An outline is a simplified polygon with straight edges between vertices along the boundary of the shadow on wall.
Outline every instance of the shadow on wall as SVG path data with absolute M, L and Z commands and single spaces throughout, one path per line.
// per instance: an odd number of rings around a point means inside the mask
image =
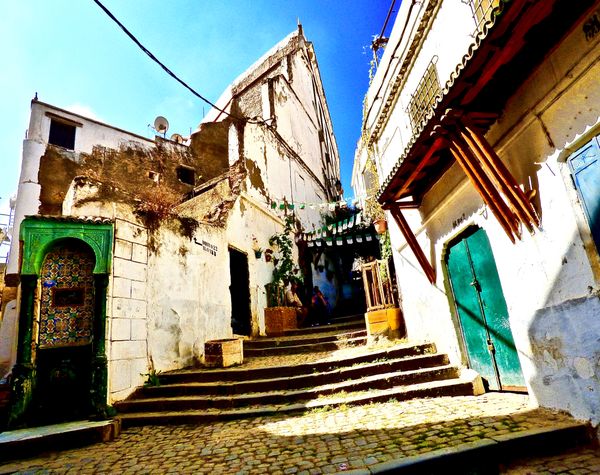
M 543 306 L 534 313 L 528 332 L 536 373 L 530 377 L 530 383 L 533 394 L 540 405 L 565 410 L 577 418 L 589 419 L 593 425 L 599 425 L 600 419 L 600 288 L 582 287 L 571 292 L 568 288 L 578 281 L 580 271 L 578 263 L 570 263 L 573 247 L 581 245 L 578 235 L 574 237 L 562 254 L 554 256 L 557 261 L 562 260 L 561 268 L 548 288 L 548 294 Z M 580 297 L 564 300 L 559 297 L 566 291 L 579 294 Z

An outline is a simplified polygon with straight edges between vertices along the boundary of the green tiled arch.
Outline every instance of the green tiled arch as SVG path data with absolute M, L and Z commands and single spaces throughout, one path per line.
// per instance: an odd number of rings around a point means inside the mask
M 107 220 L 101 220 L 95 221 L 75 218 L 29 217 L 23 220 L 20 229 L 20 238 L 23 243 L 23 255 L 21 271 L 21 275 L 39 275 L 44 256 L 51 245 L 57 241 L 68 238 L 78 239 L 88 244 L 94 252 L 96 260 L 93 274 L 108 274 L 110 270 L 112 253 L 113 233 L 113 223 Z

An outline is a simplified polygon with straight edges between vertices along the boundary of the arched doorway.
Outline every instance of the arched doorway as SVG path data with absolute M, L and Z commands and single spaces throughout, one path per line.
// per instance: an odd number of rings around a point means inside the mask
M 51 217 L 26 217 L 20 225 L 21 254 L 18 341 L 16 363 L 12 371 L 9 428 L 72 419 L 78 417 L 105 417 L 107 413 L 107 361 L 105 344 L 107 288 L 111 266 L 113 241 L 113 224 L 110 220 L 101 218 Z
M 525 390 L 525 384 L 509 321 L 509 316 L 492 250 L 487 235 L 483 229 L 473 226 L 466 231 L 450 244 L 445 259 L 453 301 L 457 313 L 470 366 L 482 376 L 489 389 L 498 390 Z
M 34 396 L 34 405 L 37 421 L 54 422 L 85 417 L 91 412 L 90 394 L 93 352 L 94 322 L 95 318 L 94 309 L 95 293 L 93 271 L 95 264 L 95 258 L 93 250 L 81 240 L 67 239 L 54 244 L 45 255 L 40 271 L 39 282 L 40 308 L 38 326 L 36 364 L 36 388 Z

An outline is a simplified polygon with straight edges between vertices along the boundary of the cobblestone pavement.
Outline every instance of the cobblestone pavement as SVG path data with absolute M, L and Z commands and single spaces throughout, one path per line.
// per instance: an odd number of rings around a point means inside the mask
M 62 452 L 50 452 L 31 459 L 9 462 L 0 468 L 0 473 L 204 473 L 223 474 L 237 473 L 258 474 L 303 474 L 336 473 L 451 446 L 509 433 L 561 424 L 572 420 L 563 414 L 528 407 L 528 396 L 504 393 L 489 393 L 478 397 L 449 397 L 392 402 L 353 407 L 326 408 L 298 415 L 265 417 L 192 426 L 151 426 L 128 429 L 115 441 Z
M 571 474 L 575 475 L 584 474 L 600 474 L 600 449 L 596 447 L 584 447 L 553 456 L 537 458 L 529 460 L 517 460 L 503 468 L 502 473 L 513 475 L 525 475 L 534 474 L 538 475 L 563 474 Z

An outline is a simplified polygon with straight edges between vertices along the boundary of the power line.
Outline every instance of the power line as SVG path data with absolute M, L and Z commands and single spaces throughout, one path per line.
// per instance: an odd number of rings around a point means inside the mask
M 238 117 L 220 108 L 195 90 L 180 78 L 163 63 L 137 39 L 99 0 L 93 0 L 123 31 L 142 51 L 161 67 L 164 71 L 187 89 L 194 95 L 215 109 L 228 116 L 234 119 L 241 120 L 253 123 L 260 123 L 268 125 L 264 120 L 260 120 L 243 118 Z

